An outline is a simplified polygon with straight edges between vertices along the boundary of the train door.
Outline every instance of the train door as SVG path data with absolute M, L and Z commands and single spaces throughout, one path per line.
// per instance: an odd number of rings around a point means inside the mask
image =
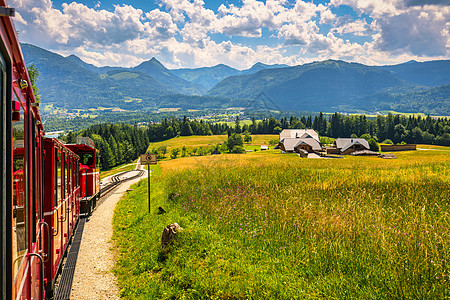
M 64 209 L 63 213 L 64 219 L 62 224 L 63 226 L 63 248 L 67 245 L 68 237 L 68 211 L 69 209 L 68 204 L 69 200 L 68 183 L 67 181 L 68 177 L 68 154 L 65 152 L 63 152 L 63 187 Z M 62 249 L 63 251 L 66 249 Z
M 27 136 L 25 130 L 25 125 L 26 115 L 23 107 L 19 103 L 20 111 L 16 116 L 14 121 L 12 130 L 13 134 L 13 168 L 12 179 L 13 183 L 12 216 L 12 255 L 13 287 L 13 299 L 19 294 L 27 294 L 28 290 L 24 290 L 21 287 L 27 288 L 27 279 L 25 275 L 27 247 L 28 231 L 26 214 L 27 210 L 27 175 L 28 171 L 27 167 Z M 20 102 L 14 97 L 15 104 Z
M 60 147 L 55 147 L 54 168 L 55 168 L 54 173 L 54 206 L 53 222 L 54 226 L 53 233 L 53 261 L 52 265 L 54 269 L 51 274 L 56 274 L 58 265 L 61 258 L 62 252 L 62 239 L 63 231 L 62 227 L 63 211 L 63 186 L 62 173 L 63 175 L 62 166 L 62 153 Z
M 44 240 L 48 241 L 49 230 L 48 226 L 43 226 L 44 223 L 42 219 L 43 217 L 40 192 L 42 184 L 41 185 L 40 166 L 40 146 L 39 139 L 40 137 L 39 130 L 36 126 L 35 118 L 31 110 L 28 101 L 29 120 L 29 131 L 30 135 L 29 144 L 29 170 L 28 174 L 29 190 L 29 203 L 30 211 L 29 215 L 30 225 L 29 231 L 31 232 L 30 237 L 29 250 L 31 254 L 29 259 L 30 277 L 29 279 L 30 285 L 31 298 L 35 299 L 39 299 L 43 298 L 44 281 L 43 274 L 43 266 L 45 255 L 43 251 Z

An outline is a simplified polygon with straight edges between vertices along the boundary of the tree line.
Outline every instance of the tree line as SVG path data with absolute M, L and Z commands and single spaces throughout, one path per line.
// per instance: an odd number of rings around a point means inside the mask
M 94 142 L 96 147 L 100 152 L 100 167 L 102 170 L 106 170 L 118 165 L 131 162 L 139 157 L 139 155 L 146 152 L 149 143 L 148 134 L 148 128 L 139 126 L 126 124 L 117 124 L 105 123 L 91 126 L 86 129 L 75 132 L 70 131 L 67 135 L 63 135 L 58 137 L 68 143 L 76 143 L 76 136 L 90 137 Z
M 379 115 L 375 118 L 369 118 L 365 115 L 346 115 L 335 113 L 327 116 L 321 112 L 315 116 L 296 116 L 277 118 L 271 117 L 258 121 L 253 118 L 250 124 L 242 125 L 238 116 L 233 127 L 225 123 L 209 123 L 202 120 L 190 120 L 186 116 L 182 119 L 173 118 L 165 119 L 160 123 L 153 123 L 148 126 L 148 137 L 151 142 L 164 140 L 179 136 L 202 135 L 218 135 L 248 132 L 252 134 L 278 134 L 284 129 L 296 129 L 311 128 L 317 131 L 320 135 L 334 138 L 343 137 L 351 137 L 367 135 L 379 142 L 390 140 L 394 143 L 421 143 L 441 145 L 450 145 L 450 118 L 438 118 L 415 116 L 394 115 L 390 113 L 386 116 Z
M 139 154 L 146 153 L 149 142 L 161 141 L 180 136 L 203 135 L 226 135 L 241 134 L 245 137 L 251 134 L 278 134 L 284 129 L 296 129 L 311 128 L 317 131 L 319 135 L 333 138 L 344 137 L 361 137 L 373 139 L 377 142 L 398 143 L 420 143 L 450 146 L 450 118 L 433 118 L 429 117 L 396 115 L 391 114 L 369 118 L 364 115 L 345 115 L 338 113 L 327 115 L 320 113 L 315 116 L 296 116 L 277 118 L 271 117 L 259 121 L 253 118 L 250 124 L 241 124 L 241 120 L 237 117 L 232 127 L 226 123 L 212 123 L 201 120 L 191 120 L 185 116 L 181 118 L 164 118 L 160 123 L 152 123 L 146 126 L 107 123 L 93 125 L 77 132 L 71 132 L 59 137 L 69 143 L 76 142 L 76 136 L 87 136 L 93 140 L 101 155 L 101 169 L 108 169 L 121 164 L 130 162 L 138 158 Z M 219 148 L 211 151 L 219 152 Z

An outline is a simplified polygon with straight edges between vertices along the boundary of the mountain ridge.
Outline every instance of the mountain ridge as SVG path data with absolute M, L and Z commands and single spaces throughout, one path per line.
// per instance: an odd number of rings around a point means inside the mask
M 63 56 L 29 44 L 23 44 L 22 48 L 27 64 L 34 63 L 41 74 L 37 81 L 42 97 L 42 102 L 69 109 L 84 109 L 102 107 L 115 107 L 127 110 L 148 110 L 164 107 L 180 107 L 184 109 L 194 109 L 240 107 L 248 107 L 252 109 L 252 103 L 270 101 L 282 110 L 319 111 L 329 112 L 340 111 L 352 112 L 361 110 L 372 112 L 382 109 L 394 108 L 398 111 L 409 111 L 413 109 L 423 109 L 419 112 L 450 116 L 449 71 L 450 61 L 410 62 L 388 66 L 368 66 L 358 63 L 335 60 L 328 60 L 295 66 L 255 64 L 247 70 L 238 70 L 223 64 L 195 69 L 168 69 L 154 57 L 132 68 L 114 67 L 99 67 L 86 63 L 75 55 Z M 208 91 L 205 86 L 213 86 Z M 263 95 L 268 99 L 259 99 Z

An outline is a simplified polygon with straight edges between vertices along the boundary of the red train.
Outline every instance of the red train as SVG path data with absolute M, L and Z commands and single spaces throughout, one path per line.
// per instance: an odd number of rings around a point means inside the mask
M 1 98 L 0 111 L 2 116 L 0 144 L 2 175 L 0 179 L 2 187 L 0 199 L 1 206 L 0 241 L 1 250 L 0 261 L 0 299 L 43 299 L 51 297 L 56 277 L 58 273 L 80 215 L 90 213 L 99 196 L 99 188 L 98 151 L 88 139 L 80 140 L 77 144 L 65 145 L 58 140 L 44 137 L 44 129 L 32 87 L 28 84 L 30 80 L 12 20 L 15 11 L 7 7 L 6 0 L 0 0 L 0 92 Z

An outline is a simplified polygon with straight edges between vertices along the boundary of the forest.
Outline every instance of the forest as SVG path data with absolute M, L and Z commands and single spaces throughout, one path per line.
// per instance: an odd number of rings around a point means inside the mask
M 226 123 L 212 123 L 201 120 L 191 120 L 187 117 L 179 118 L 172 117 L 163 119 L 162 122 L 141 126 L 135 125 L 106 123 L 94 125 L 77 132 L 70 132 L 59 137 L 69 143 L 74 143 L 77 136 L 86 136 L 91 138 L 101 153 L 102 161 L 101 169 L 105 170 L 121 164 L 130 162 L 137 159 L 139 155 L 146 152 L 149 142 L 163 141 L 179 136 L 204 135 L 229 135 L 233 133 L 244 134 L 279 134 L 283 129 L 312 128 L 318 132 L 320 136 L 333 138 L 344 137 L 357 137 L 372 138 L 379 143 L 403 143 L 430 144 L 450 146 L 450 119 L 415 116 L 394 115 L 390 113 L 386 116 L 379 115 L 375 118 L 369 118 L 364 115 L 346 115 L 335 113 L 328 117 L 321 113 L 315 116 L 285 117 L 278 119 L 271 117 L 259 121 L 253 118 L 251 123 L 242 125 L 238 116 L 232 127 Z

